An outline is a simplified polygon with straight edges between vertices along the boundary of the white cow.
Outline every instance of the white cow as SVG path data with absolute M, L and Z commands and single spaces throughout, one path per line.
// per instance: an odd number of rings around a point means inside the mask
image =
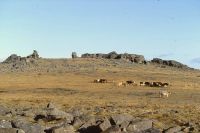
M 168 99 L 169 95 L 171 95 L 171 92 L 165 91 L 161 91 L 159 92 L 160 98 L 165 97 L 167 97 Z

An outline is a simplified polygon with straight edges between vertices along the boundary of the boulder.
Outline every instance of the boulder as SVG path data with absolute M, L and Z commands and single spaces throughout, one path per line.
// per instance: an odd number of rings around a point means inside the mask
M 116 59 L 118 55 L 115 51 L 108 53 L 107 58 L 110 59 Z
M 11 110 L 1 105 L 0 106 L 0 116 L 4 116 L 12 112 L 11 111 Z
M 75 128 L 74 130 L 73 126 L 67 125 L 69 126 L 62 127 L 58 127 L 52 128 L 52 133 L 75 133 Z
M 109 128 L 105 131 L 101 133 L 128 133 L 124 131 L 122 131 L 124 130 L 117 126 L 113 126 Z
M 110 122 L 107 118 L 104 118 L 103 122 L 98 125 L 98 127 L 102 132 L 105 131 L 112 126 Z
M 160 130 L 153 128 L 146 130 L 141 133 L 162 133 Z
M 22 129 L 10 128 L 0 128 L 0 133 L 25 133 Z
M 154 59 L 150 61 L 153 63 L 154 63 L 167 66 L 181 68 L 190 68 L 188 66 L 176 61 L 172 60 L 163 60 L 158 58 L 154 58 Z
M 60 110 L 56 108 L 51 109 L 50 107 L 48 110 L 47 108 L 47 116 L 46 117 L 48 121 L 50 121 L 64 119 L 69 123 L 71 123 L 72 122 L 74 118 L 73 115 L 70 114 Z
M 132 121 L 127 128 L 127 131 L 130 132 L 140 132 L 153 128 L 153 121 L 151 120 L 135 120 L 137 121 Z
M 73 59 L 78 58 L 77 53 L 76 52 L 72 52 L 72 57 Z
M 0 128 L 12 128 L 11 122 L 4 120 L 0 120 Z
M 12 122 L 13 128 L 17 128 L 21 129 L 26 133 L 44 133 L 44 128 L 38 124 L 32 124 L 28 122 L 24 119 L 20 119 L 22 118 L 14 120 Z
M 91 54 L 87 53 L 82 55 L 81 57 L 84 58 L 97 58 L 112 59 L 126 59 L 126 60 L 140 64 L 145 64 L 147 62 L 144 57 L 145 56 L 133 54 L 123 53 L 125 54 L 116 54 L 118 53 L 114 51 L 112 52 L 111 52 L 107 54 Z
M 100 58 L 99 59 L 107 57 L 106 56 L 106 54 L 98 53 L 97 55 L 96 53 L 96 58 Z
M 74 120 L 72 124 L 75 129 L 79 129 L 84 123 L 83 122 L 80 118 L 76 117 L 75 119 L 74 117 Z
M 38 59 L 39 59 L 39 55 L 37 51 L 35 49 L 32 54 L 28 56 L 27 57 L 27 58 Z
M 114 125 L 119 125 L 125 122 L 129 122 L 134 119 L 133 118 L 131 115 L 125 114 L 117 114 L 119 115 L 115 115 L 111 116 L 111 124 Z
M 138 55 L 134 58 L 134 62 L 140 64 L 144 64 L 145 60 L 144 56 L 140 55 Z
M 83 54 L 82 53 L 81 58 L 91 58 L 91 54 L 87 53 Z
M 175 126 L 177 127 L 172 127 L 168 129 L 165 131 L 163 132 L 166 133 L 175 133 L 181 131 L 182 128 L 179 126 Z
M 15 54 L 12 54 L 12 55 L 8 57 L 5 61 L 2 62 L 4 63 L 14 63 L 20 61 L 21 57 Z
M 163 60 L 158 58 L 155 58 L 151 61 L 152 63 L 163 64 Z

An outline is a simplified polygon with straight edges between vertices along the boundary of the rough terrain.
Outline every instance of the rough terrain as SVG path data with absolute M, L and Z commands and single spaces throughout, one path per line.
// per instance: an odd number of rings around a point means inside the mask
M 200 81 L 200 71 L 183 67 L 175 67 L 166 64 L 161 61 L 157 63 L 141 63 L 123 59 L 91 58 L 57 59 L 45 59 L 41 58 L 35 53 L 33 53 L 34 56 L 29 56 L 25 58 L 16 56 L 11 57 L 12 61 L 8 60 L 0 64 L 0 133 L 37 133 L 42 132 L 53 133 L 71 133 L 75 132 L 82 133 L 135 133 L 143 133 L 147 132 L 152 133 L 157 133 L 161 132 L 168 133 L 182 132 L 189 133 L 196 133 L 200 132 Z M 133 80 L 138 84 L 142 81 L 151 81 L 167 82 L 171 85 L 166 88 L 155 87 L 135 86 L 120 87 L 116 85 L 120 81 Z M 172 93 L 168 98 L 160 98 L 158 93 L 162 90 L 166 90 Z M 94 80 L 100 78 L 106 78 L 109 82 L 104 84 L 93 83 Z

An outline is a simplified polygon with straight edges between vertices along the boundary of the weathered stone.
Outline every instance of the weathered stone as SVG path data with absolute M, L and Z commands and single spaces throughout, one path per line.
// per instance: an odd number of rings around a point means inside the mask
M 142 64 L 145 62 L 144 56 L 140 55 L 139 57 L 139 55 L 135 57 L 134 60 L 135 63 Z
M 11 122 L 4 120 L 0 120 L 0 128 L 12 128 Z
M 146 130 L 141 133 L 162 133 L 160 130 L 153 128 Z
M 115 115 L 111 116 L 111 124 L 114 125 L 119 125 L 123 123 L 124 122 L 129 122 L 134 119 L 133 118 L 131 115 L 125 114 L 117 114 L 119 115 Z
M 65 120 L 69 122 L 67 123 L 71 123 L 72 122 L 74 117 L 72 117 L 74 116 L 70 114 L 63 111 L 59 110 L 56 108 L 52 109 L 47 109 L 47 118 L 49 121 L 56 120 L 65 119 Z
M 82 55 L 81 57 L 84 58 L 97 58 L 112 59 L 125 59 L 129 61 L 141 64 L 145 64 L 146 60 L 145 60 L 144 56 L 141 55 L 131 54 L 126 53 L 122 54 L 118 54 L 114 51 L 112 52 L 111 52 L 107 54 L 89 54 L 87 53 Z
M 79 129 L 83 124 L 83 122 L 80 118 L 76 117 L 73 122 L 73 124 L 72 124 L 75 129 Z
M 0 128 L 0 133 L 25 133 L 23 130 L 14 128 Z
M 86 129 L 91 126 L 96 126 L 96 118 L 92 116 L 91 116 L 87 118 L 83 118 L 82 122 L 83 120 L 84 122 L 84 124 L 78 129 L 84 129 L 82 130 Z
M 108 53 L 107 58 L 110 59 L 116 59 L 118 55 L 115 51 Z
M 86 111 L 82 108 L 74 108 L 70 113 L 75 117 L 79 117 L 83 115 L 85 112 Z
M 27 133 L 44 133 L 44 128 L 42 127 L 38 124 L 32 124 L 23 119 L 15 119 L 17 120 L 13 120 L 12 123 L 12 124 L 14 128 L 18 128 L 21 129 Z
M 13 54 L 7 58 L 3 63 L 11 63 L 15 62 L 20 61 L 20 59 L 21 57 L 15 54 Z
M 28 58 L 39 59 L 39 55 L 37 51 L 35 49 L 32 54 L 26 57 Z
M 48 103 L 47 106 L 48 109 L 53 109 L 57 107 L 52 103 Z
M 123 132 L 121 128 L 117 126 L 113 126 L 111 127 L 105 131 L 101 133 L 126 133 L 124 132 Z
M 166 130 L 164 133 L 175 133 L 181 131 L 182 128 L 179 126 L 175 126 L 177 127 L 172 127 Z
M 9 109 L 5 107 L 0 105 L 0 115 L 4 116 L 12 111 L 9 110 Z
M 73 60 L 74 58 L 78 58 L 77 53 L 76 52 L 72 52 L 72 56 Z
M 127 126 L 127 131 L 132 132 L 139 132 L 147 130 L 152 128 L 153 126 L 153 121 L 149 120 L 135 120 L 137 121 L 132 121 L 128 127 Z
M 101 131 L 105 131 L 106 130 L 112 126 L 110 122 L 107 118 L 104 118 L 103 122 L 100 124 L 98 126 Z
M 157 58 L 153 58 L 155 59 L 151 60 L 152 63 L 156 63 L 161 65 L 172 66 L 170 67 L 184 68 L 190 68 L 188 66 L 176 61 L 172 60 L 164 60 Z
M 67 125 L 69 126 L 61 127 L 57 127 L 52 129 L 52 133 L 75 133 L 75 128 L 74 130 L 73 126 Z

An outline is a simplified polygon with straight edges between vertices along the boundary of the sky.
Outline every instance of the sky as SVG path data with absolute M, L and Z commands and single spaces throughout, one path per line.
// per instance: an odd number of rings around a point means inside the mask
M 2 60 L 6 58 L 11 54 L 15 53 L 21 56 L 25 56 L 32 53 L 35 48 L 38 51 L 41 57 L 56 58 L 63 58 L 70 57 L 71 52 L 75 51 L 80 55 L 84 53 L 107 53 L 113 51 L 120 53 L 128 52 L 129 53 L 142 54 L 149 60 L 155 57 L 176 60 L 196 68 L 200 68 L 200 0 L 0 0 L 0 59 Z

